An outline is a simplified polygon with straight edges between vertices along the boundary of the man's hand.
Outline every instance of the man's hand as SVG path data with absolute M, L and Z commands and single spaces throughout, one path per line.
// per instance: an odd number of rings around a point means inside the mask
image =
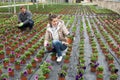
M 23 26 L 23 23 L 19 23 L 18 25 L 19 27 Z

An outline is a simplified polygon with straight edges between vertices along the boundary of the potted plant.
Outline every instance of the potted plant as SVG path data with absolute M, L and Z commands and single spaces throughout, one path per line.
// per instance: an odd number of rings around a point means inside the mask
M 49 77 L 50 69 L 48 68 L 42 68 L 43 74 L 47 80 Z
M 54 51 L 51 55 L 51 60 L 54 61 L 55 61 L 57 57 L 56 58 L 56 53 Z
M 111 71 L 112 74 L 117 74 L 118 70 L 116 67 L 112 67 L 110 71 Z
M 83 48 L 84 47 L 84 43 L 82 44 L 80 44 L 80 48 Z
M 38 47 L 39 48 L 41 43 L 39 42 L 41 41 L 37 42 L 36 44 Z
M 40 39 L 40 43 L 43 44 L 44 40 L 43 38 L 41 41 Z
M 22 40 L 23 40 L 20 36 L 18 39 L 19 43 L 20 46 L 22 44 Z
M 42 55 L 38 53 L 37 52 L 36 58 L 37 56 L 38 62 L 40 62 L 42 61 Z
M 120 51 L 119 51 L 117 52 L 116 53 L 118 58 L 120 58 Z
M 20 56 L 20 49 L 18 48 L 16 49 L 15 50 L 15 54 L 18 59 Z
M 10 55 L 9 53 L 9 57 L 12 58 L 10 57 L 15 57 L 15 52 L 13 50 Z
M 38 80 L 46 80 L 44 75 L 40 75 L 38 78 Z
M 118 76 L 117 74 L 111 74 L 110 76 L 110 80 L 117 80 Z
M 23 42 L 25 42 L 27 38 L 26 36 L 22 36 Z
M 16 60 L 15 63 L 15 68 L 16 70 L 20 70 L 20 60 Z
M 13 44 L 11 46 L 11 50 L 14 51 L 16 47 L 15 46 L 17 45 Z
M 51 65 L 50 61 L 51 62 L 48 58 L 47 60 L 43 62 L 43 65 L 47 67 L 51 66 Z
M 107 51 L 108 47 L 106 46 L 102 43 L 101 46 L 103 52 Z
M 83 76 L 80 75 L 76 75 L 76 80 L 84 80 Z
M 33 58 L 32 57 L 31 63 L 33 68 L 36 68 L 37 64 L 35 59 Z
M 103 74 L 101 73 L 97 75 L 97 80 L 103 80 Z
M 15 50 L 16 53 L 20 53 L 20 49 L 18 48 L 16 49 Z
M 69 60 L 70 56 L 66 55 L 64 58 L 64 63 L 69 63 Z
M 11 47 L 9 46 L 7 46 L 6 49 L 6 54 L 9 55 L 11 51 Z
M 4 65 L 0 64 L 0 76 L 2 74 L 2 70 L 3 66 Z
M 47 80 L 48 77 L 49 78 L 50 69 L 45 67 L 46 68 L 42 68 L 43 74 Z
M 25 48 L 25 46 L 21 46 L 20 49 L 21 50 L 21 54 L 24 54 Z
M 35 51 L 35 49 L 34 48 L 28 48 L 28 52 L 29 50 L 33 55 Z
M 84 59 L 84 55 L 79 55 L 79 59 Z
M 109 69 L 111 72 L 112 67 L 115 67 L 115 64 L 114 63 L 110 63 L 109 65 Z
M 42 48 L 39 52 L 39 54 L 43 55 L 41 56 L 44 57 L 44 50 Z
M 80 43 L 80 44 L 84 46 L 84 41 L 83 39 Z
M 45 62 L 44 61 L 42 65 L 40 65 L 40 69 L 42 70 L 43 74 L 47 80 L 49 77 L 50 69 L 48 67 L 51 65 L 49 63 Z
M 71 44 L 73 41 L 73 36 L 72 35 L 68 35 L 67 37 L 67 41 L 66 39 L 67 43 Z
M 60 70 L 58 74 L 59 78 L 58 80 L 65 80 L 65 78 L 66 74 L 67 74 L 65 70 Z
M 30 63 L 26 65 L 26 67 L 28 74 L 31 74 L 32 72 L 32 64 Z
M 68 67 L 65 63 L 62 67 L 62 71 L 63 70 L 67 71 Z
M 15 41 L 17 42 L 12 43 L 16 45 L 16 49 L 18 46 L 18 41 Z
M 34 45 L 36 41 L 33 37 L 31 40 Z
M 6 53 L 2 50 L 0 50 L 0 59 L 4 59 L 4 55 Z
M 102 67 L 104 66 L 99 66 L 98 65 L 97 70 L 98 75 L 99 73 L 103 73 L 104 68 Z
M 66 55 L 70 56 L 71 52 L 67 51 L 66 54 Z
M 9 77 L 8 74 L 4 73 L 2 75 L 1 73 L 0 80 L 8 80 Z
M 15 52 L 13 50 L 10 55 L 9 53 L 10 61 L 12 64 L 15 60 Z
M 93 53 L 98 53 L 98 52 L 97 48 L 94 48 Z M 93 49 L 93 48 L 92 47 L 92 49 Z
M 77 68 L 77 73 L 81 75 L 82 73 L 82 76 L 85 72 L 85 70 L 86 68 L 84 64 L 81 65 L 80 63 L 80 67 Z
M 49 44 L 47 44 L 46 48 L 49 52 L 50 51 L 53 49 L 52 42 L 53 41 L 49 41 Z
M 86 68 L 85 64 L 84 63 L 80 63 L 78 67 L 79 67 L 78 70 L 79 68 L 85 70 Z
M 91 45 L 93 45 L 91 46 L 96 48 L 96 43 L 94 41 Z
M 28 74 L 27 70 L 22 71 L 20 72 L 20 76 L 21 80 L 27 80 L 27 76 Z
M 79 61 L 79 64 L 84 64 L 85 61 L 82 57 Z
M 32 46 L 32 49 L 33 47 L 36 51 L 38 47 L 39 46 L 35 44 L 35 45 Z
M 8 70 L 9 75 L 10 77 L 14 77 L 14 68 L 13 67 L 9 67 Z
M 28 50 L 28 46 L 27 48 L 28 44 L 29 43 L 24 43 L 25 50 Z
M 28 44 L 29 49 L 32 45 L 32 43 L 31 39 L 28 43 Z
M 12 38 L 11 37 L 9 34 L 7 37 L 7 41 L 8 41 Z
M 107 54 L 107 57 L 106 58 L 108 62 L 108 64 L 113 63 L 113 59 L 114 60 L 112 55 L 111 54 Z
M 26 63 L 26 56 L 25 55 L 21 55 L 20 60 L 21 58 L 21 63 L 24 64 Z
M 25 54 L 26 58 L 29 59 L 30 59 L 31 52 L 30 51 L 26 51 Z
M 77 71 L 76 80 L 83 80 L 83 76 L 85 72 L 85 69 L 87 69 L 82 67 L 82 66 L 79 67 L 78 65 Z
M 91 62 L 96 62 L 97 60 L 97 56 L 96 58 L 93 54 L 91 57 Z
M 5 47 L 9 46 L 9 42 L 6 41 L 5 43 Z
M 80 49 L 80 50 L 79 54 L 82 55 L 84 55 L 84 49 Z
M 91 62 L 90 64 L 91 68 L 91 72 L 95 72 L 97 67 L 99 66 L 99 63 L 95 62 Z
M 40 68 L 39 71 L 38 75 L 35 76 L 35 80 L 37 78 L 39 80 L 46 80 L 45 76 L 43 74 L 42 70 Z
M 37 39 L 38 39 L 38 36 L 40 35 L 36 35 L 32 38 Z
M 2 44 L 0 44 L 0 50 L 3 50 L 4 45 Z
M 9 64 L 9 59 L 7 58 L 6 57 L 3 61 L 4 68 L 7 68 Z

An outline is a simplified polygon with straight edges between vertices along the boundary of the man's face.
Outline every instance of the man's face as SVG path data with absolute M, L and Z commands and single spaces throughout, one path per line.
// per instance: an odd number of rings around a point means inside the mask
M 24 8 L 23 8 L 19 10 L 23 13 L 25 13 L 26 9 Z

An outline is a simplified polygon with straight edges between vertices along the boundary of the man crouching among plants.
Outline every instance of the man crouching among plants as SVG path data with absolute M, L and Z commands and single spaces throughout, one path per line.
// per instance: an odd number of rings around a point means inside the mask
M 48 22 L 47 27 L 45 37 L 44 45 L 47 50 L 51 52 L 55 52 L 57 55 L 57 62 L 61 62 L 63 57 L 62 54 L 63 56 L 62 51 L 63 51 L 67 49 L 67 44 L 68 46 L 67 39 L 68 34 L 69 36 L 69 31 L 68 30 L 63 22 L 64 21 L 59 20 L 57 15 L 53 14 L 49 14 L 49 19 L 48 17 L 49 23 Z
M 20 9 L 20 13 L 18 15 L 18 21 L 19 25 L 18 23 L 18 28 L 22 31 L 26 30 L 26 29 L 28 26 L 30 31 L 33 27 L 34 23 L 34 21 L 32 19 L 32 13 L 31 12 L 26 10 L 25 6 L 21 6 Z

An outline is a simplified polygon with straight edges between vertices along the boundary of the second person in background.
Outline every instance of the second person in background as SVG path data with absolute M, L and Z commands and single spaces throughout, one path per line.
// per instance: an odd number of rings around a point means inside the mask
M 34 25 L 34 21 L 32 19 L 32 13 L 31 12 L 26 10 L 25 6 L 21 6 L 20 9 L 20 13 L 18 15 L 18 21 L 19 25 L 18 23 L 18 28 L 22 31 L 26 30 L 27 27 L 29 27 L 29 30 L 33 30 L 32 29 Z

